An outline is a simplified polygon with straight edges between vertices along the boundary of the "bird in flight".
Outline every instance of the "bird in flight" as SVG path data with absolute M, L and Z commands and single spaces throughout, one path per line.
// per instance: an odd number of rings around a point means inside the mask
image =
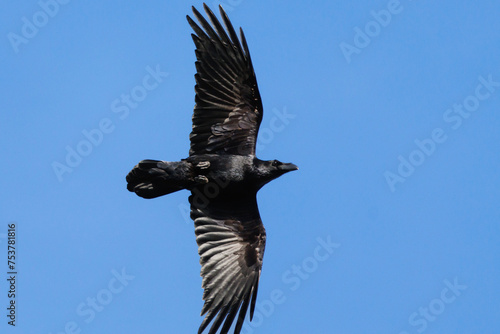
M 208 6 L 204 4 L 205 11 L 211 24 L 193 6 L 193 13 L 199 25 L 187 15 L 187 19 L 194 32 L 192 36 L 196 49 L 195 104 L 190 137 L 190 149 L 188 158 L 175 162 L 152 160 L 144 160 L 138 163 L 126 177 L 128 190 L 144 198 L 154 198 L 184 189 L 191 191 L 189 199 L 200 258 L 204 305 L 200 315 L 206 315 L 197 333 L 202 333 L 213 320 L 208 334 L 215 334 L 222 325 L 220 333 L 228 333 L 234 320 L 238 315 L 234 333 L 240 333 L 249 305 L 251 320 L 253 316 L 266 241 L 266 233 L 259 214 L 256 197 L 258 190 L 272 180 L 288 172 L 299 169 L 296 165 L 275 160 L 263 161 L 256 157 L 256 142 L 258 131 L 263 115 L 263 108 L 247 43 L 241 27 L 239 39 L 226 13 L 219 7 L 225 29 Z

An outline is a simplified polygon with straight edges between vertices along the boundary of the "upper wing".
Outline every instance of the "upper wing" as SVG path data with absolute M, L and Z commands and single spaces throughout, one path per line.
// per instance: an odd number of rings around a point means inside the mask
M 198 334 L 202 333 L 217 314 L 208 334 L 215 334 L 225 318 L 220 334 L 228 333 L 234 319 L 240 309 L 234 334 L 240 333 L 247 310 L 250 303 L 250 318 L 253 317 L 265 245 L 266 236 L 264 227 L 259 216 L 255 193 L 251 196 L 226 198 L 217 197 L 208 203 L 199 202 L 195 191 L 189 198 L 191 205 L 191 217 L 194 221 L 196 238 L 201 266 L 202 286 L 204 290 L 203 298 L 205 302 L 200 315 L 207 314 L 201 325 Z
M 219 154 L 255 155 L 256 138 L 262 118 L 263 108 L 247 44 L 243 32 L 240 27 L 241 45 L 230 21 L 220 5 L 220 11 L 226 30 L 222 26 L 211 10 L 204 4 L 205 10 L 213 26 L 209 24 L 201 14 L 193 7 L 194 14 L 203 28 L 202 30 L 188 15 L 187 20 L 196 34 L 191 34 L 197 49 L 195 51 L 197 59 L 196 63 L 197 73 L 195 77 L 197 83 L 195 87 L 196 94 L 193 118 L 193 127 L 190 137 L 191 142 L 190 155 L 214 153 Z

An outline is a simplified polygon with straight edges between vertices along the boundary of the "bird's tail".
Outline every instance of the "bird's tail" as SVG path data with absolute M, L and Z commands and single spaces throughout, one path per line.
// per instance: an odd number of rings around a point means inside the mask
M 126 177 L 128 191 L 134 192 L 139 196 L 145 198 L 153 198 L 168 194 L 179 190 L 188 188 L 191 184 L 190 177 L 190 164 L 185 161 L 176 162 L 172 162 L 153 160 L 143 160 L 136 165 L 129 173 Z

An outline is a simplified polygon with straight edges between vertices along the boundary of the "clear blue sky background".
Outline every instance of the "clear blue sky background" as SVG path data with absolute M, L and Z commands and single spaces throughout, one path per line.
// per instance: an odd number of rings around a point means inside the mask
M 244 333 L 337 333 L 342 334 L 499 333 L 500 175 L 500 66 L 499 1 L 334 1 L 323 2 L 223 0 L 232 22 L 246 32 L 265 108 L 258 154 L 260 158 L 295 162 L 301 169 L 269 184 L 259 193 L 258 201 L 268 238 L 255 320 L 244 328 Z M 187 156 L 194 98 L 194 49 L 185 15 L 192 12 L 187 1 L 99 2 L 70 1 L 55 7 L 32 1 L 4 1 L 0 15 L 1 88 L 0 117 L 2 193 L 0 227 L 0 333 L 195 333 L 201 321 L 202 294 L 199 262 L 192 223 L 187 217 L 187 191 L 152 200 L 142 199 L 126 191 L 125 175 L 142 158 L 177 160 Z M 7 326 L 6 235 L 9 222 L 17 223 L 17 328 Z M 158 80 L 146 79 L 150 91 L 144 89 L 144 78 L 158 68 Z M 136 98 L 129 108 L 120 98 L 132 92 Z M 80 158 L 67 156 L 71 150 L 83 152 Z M 83 134 L 93 134 L 94 145 Z M 320 245 L 329 242 L 335 245 L 327 249 Z

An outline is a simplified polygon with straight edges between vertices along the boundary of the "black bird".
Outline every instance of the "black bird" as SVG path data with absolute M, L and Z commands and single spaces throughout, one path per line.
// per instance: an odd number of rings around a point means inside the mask
M 241 43 L 224 10 L 219 6 L 225 29 L 205 3 L 204 8 L 212 25 L 193 7 L 193 12 L 201 27 L 187 15 L 187 20 L 194 31 L 192 35 L 196 48 L 196 93 L 189 157 L 178 162 L 144 160 L 138 163 L 127 176 L 127 189 L 144 198 L 153 198 L 184 189 L 190 190 L 191 217 L 194 221 L 196 239 L 200 257 L 204 305 L 200 315 L 206 315 L 197 333 L 202 333 L 215 317 L 209 333 L 214 334 L 224 322 L 220 333 L 227 333 L 239 311 L 234 333 L 240 333 L 247 310 L 250 305 L 250 320 L 253 316 L 266 240 L 266 233 L 259 214 L 256 198 L 257 191 L 268 182 L 290 171 L 299 169 L 296 165 L 275 160 L 263 161 L 255 156 L 257 134 L 263 115 L 263 108 L 245 36 L 240 28 Z

